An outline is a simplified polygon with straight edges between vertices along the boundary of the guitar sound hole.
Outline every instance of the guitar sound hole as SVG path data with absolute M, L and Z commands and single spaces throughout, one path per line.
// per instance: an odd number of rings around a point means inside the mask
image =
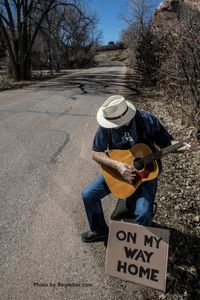
M 140 158 L 135 158 L 134 162 L 133 163 L 134 166 L 136 170 L 141 171 L 143 170 L 145 165 L 142 159 Z

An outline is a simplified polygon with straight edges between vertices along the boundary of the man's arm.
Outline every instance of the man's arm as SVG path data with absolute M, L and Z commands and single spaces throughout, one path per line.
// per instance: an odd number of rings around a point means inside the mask
M 104 152 L 100 152 L 92 151 L 92 159 L 94 160 L 101 165 L 107 166 L 115 169 L 120 173 L 123 178 L 127 180 L 131 180 L 135 178 L 135 174 L 134 174 L 132 169 L 128 164 L 114 160 L 108 157 L 108 155 Z
M 101 165 L 103 165 L 113 168 L 117 170 L 118 168 L 118 166 L 119 162 L 110 158 L 109 157 L 105 152 L 100 152 L 92 151 L 92 159 L 94 160 Z

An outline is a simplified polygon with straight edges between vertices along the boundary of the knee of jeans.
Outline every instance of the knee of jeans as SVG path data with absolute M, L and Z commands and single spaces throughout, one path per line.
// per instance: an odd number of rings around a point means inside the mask
M 148 211 L 150 203 L 149 205 L 149 203 L 145 198 L 141 198 L 139 199 L 138 200 L 136 205 L 136 209 L 143 214 L 144 213 Z
M 149 204 L 146 200 L 142 199 L 141 199 L 139 204 L 138 205 L 136 210 L 138 215 L 143 218 L 149 218 L 149 217 L 152 213 L 152 211 L 150 203 Z

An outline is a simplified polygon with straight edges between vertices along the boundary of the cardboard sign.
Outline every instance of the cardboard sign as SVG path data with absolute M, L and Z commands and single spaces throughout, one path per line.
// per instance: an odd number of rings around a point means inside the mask
M 166 284 L 166 276 L 168 256 L 169 230 L 165 229 L 150 227 L 145 227 L 140 225 L 129 223 L 115 221 L 111 221 L 106 255 L 105 274 L 111 276 L 151 287 L 165 292 Z

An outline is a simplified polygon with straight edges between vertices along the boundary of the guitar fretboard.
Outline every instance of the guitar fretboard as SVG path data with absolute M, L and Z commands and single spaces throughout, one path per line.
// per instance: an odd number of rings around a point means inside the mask
M 149 155 L 144 158 L 143 159 L 144 163 L 147 164 L 151 163 L 152 161 L 160 159 L 161 157 L 182 147 L 184 144 L 185 143 L 189 142 L 191 139 L 191 137 L 188 138 L 182 141 L 176 143 L 172 145 L 166 147 L 156 152 Z

